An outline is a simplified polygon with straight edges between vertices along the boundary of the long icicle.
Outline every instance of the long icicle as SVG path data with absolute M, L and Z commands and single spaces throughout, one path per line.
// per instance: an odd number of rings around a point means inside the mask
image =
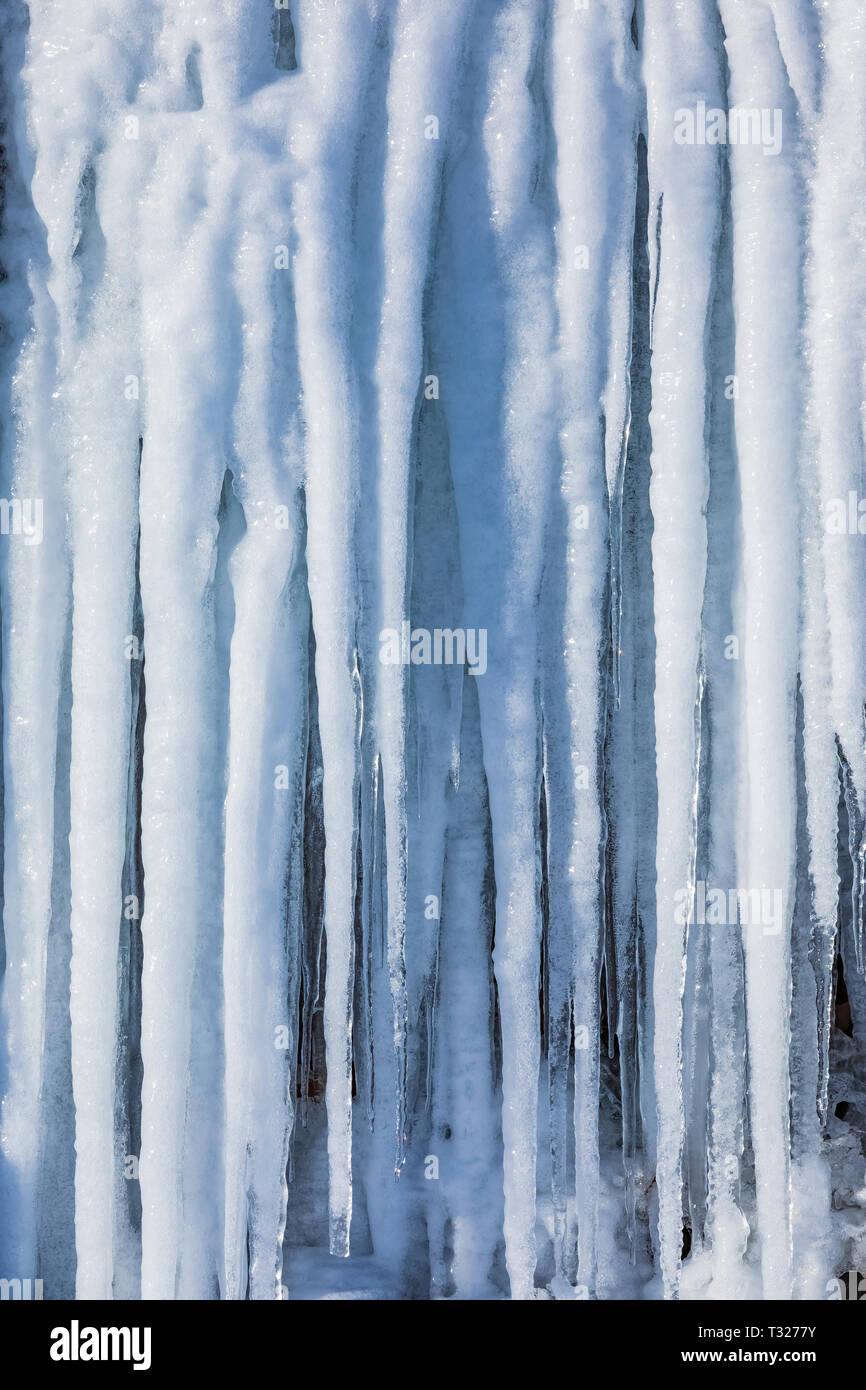
M 665 4 L 646 3 L 642 39 L 645 51 L 649 160 L 650 244 L 658 246 L 651 330 L 652 352 L 652 476 L 650 488 L 656 643 L 655 726 L 658 791 L 657 920 L 653 989 L 657 1004 L 654 1056 L 658 1117 L 657 1179 L 659 1202 L 659 1260 L 666 1296 L 676 1295 L 682 1235 L 682 1157 L 684 1122 L 682 1062 L 683 995 L 686 977 L 686 945 L 695 881 L 701 646 L 701 617 L 706 566 L 706 505 L 710 482 L 705 433 L 707 386 L 705 349 L 718 218 L 719 160 L 717 149 L 673 142 L 677 115 L 694 89 L 705 91 L 708 105 L 718 105 L 719 75 L 714 43 L 713 8 L 708 2 L 671 14 Z
M 325 14 L 319 5 L 301 5 L 308 104 L 293 133 L 291 149 L 304 169 L 294 197 L 294 225 L 297 237 L 294 272 L 304 417 L 307 429 L 307 563 L 316 646 L 315 671 L 324 773 L 325 891 L 324 912 L 327 958 L 324 1004 L 327 1081 L 329 1184 L 329 1244 L 332 1255 L 348 1256 L 352 1212 L 352 1001 L 354 964 L 355 840 L 358 711 L 354 683 L 355 614 L 354 519 L 358 490 L 357 395 L 350 354 L 351 190 L 358 141 L 362 58 L 370 49 L 373 29 L 368 18 L 357 13 Z
M 570 937 L 569 965 L 574 1037 L 574 1127 L 579 1286 L 594 1294 L 597 1274 L 598 1124 L 603 817 L 600 799 L 606 633 L 603 621 L 610 557 L 608 491 L 612 488 L 617 516 L 622 482 L 619 471 L 628 408 L 621 397 L 628 374 L 629 326 L 608 302 L 607 287 L 613 276 L 620 301 L 630 305 L 630 240 L 633 233 L 637 96 L 628 6 L 614 1 L 584 13 L 566 2 L 555 6 L 550 50 L 553 128 L 557 144 L 556 189 L 559 211 L 556 244 L 556 292 L 561 380 L 559 443 L 562 455 L 559 501 L 565 576 L 548 582 L 564 586 L 552 612 L 552 667 L 545 696 L 551 934 Z M 560 1038 L 552 1017 L 549 1062 L 568 1067 L 572 1019 Z M 588 193 L 603 187 L 612 158 L 617 170 L 603 199 Z M 608 447 L 604 402 L 608 395 L 613 409 Z M 596 334 L 603 348 L 590 354 L 587 345 Z M 619 525 L 614 526 L 614 545 L 619 548 Z M 611 479 L 605 464 L 615 459 Z
M 731 72 L 730 109 L 769 108 L 783 124 L 782 149 L 769 157 L 762 144 L 731 145 L 737 395 L 735 421 L 743 503 L 743 622 L 744 733 L 737 879 L 750 904 L 756 893 L 780 895 L 772 923 L 740 909 L 745 960 L 751 1138 L 754 1150 L 764 1298 L 790 1299 L 792 1292 L 789 1126 L 790 933 L 794 898 L 796 797 L 794 758 L 798 607 L 796 501 L 797 422 L 800 415 L 798 281 L 803 231 L 797 214 L 796 126 L 782 58 L 775 43 L 772 15 L 766 5 L 722 0 L 721 11 Z
M 379 467 L 379 609 L 382 627 L 402 632 L 408 616 L 411 496 L 411 443 L 421 380 L 422 352 L 421 312 L 438 207 L 443 144 L 447 134 L 452 95 L 471 0 L 443 0 L 434 10 L 417 0 L 397 0 L 387 98 L 388 150 L 384 173 L 382 242 L 384 251 L 382 316 L 374 378 L 378 397 Z M 378 665 L 376 722 L 382 765 L 385 812 L 389 976 L 394 1012 L 393 1026 L 396 1068 L 395 1168 L 398 1176 L 404 1161 L 406 1109 L 407 995 L 405 953 L 407 872 L 406 781 L 407 681 L 402 657 L 398 663 Z

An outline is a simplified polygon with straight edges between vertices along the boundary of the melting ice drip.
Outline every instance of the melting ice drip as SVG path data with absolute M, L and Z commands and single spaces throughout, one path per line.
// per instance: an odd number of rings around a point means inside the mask
M 60 3 L 11 0 L 3 12 L 5 114 L 2 487 L 7 513 L 38 498 L 41 539 L 10 524 L 0 536 L 2 627 L 3 942 L 0 1277 L 43 1281 L 44 1297 L 317 1297 L 324 1291 L 461 1298 L 720 1296 L 823 1297 L 838 1272 L 865 1267 L 862 1076 L 866 608 L 860 527 L 825 526 L 826 508 L 864 490 L 866 7 L 862 0 L 591 0 L 339 0 Z M 380 632 L 485 632 L 487 667 L 378 659 Z M 778 114 L 779 145 L 675 137 L 677 111 Z M 834 1028 L 843 971 L 854 1036 Z M 741 909 L 768 894 L 774 930 Z

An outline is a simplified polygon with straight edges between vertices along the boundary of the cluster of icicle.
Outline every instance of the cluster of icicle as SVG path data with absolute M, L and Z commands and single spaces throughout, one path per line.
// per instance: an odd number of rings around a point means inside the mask
M 45 1297 L 286 1297 L 284 1259 L 305 1126 L 326 1112 L 326 1152 L 305 1147 L 306 1191 L 323 1194 L 331 1257 L 371 1253 L 406 1292 L 437 1297 L 628 1296 L 642 1279 L 652 1296 L 703 1296 L 821 1297 L 835 1269 L 825 1137 L 835 981 L 841 954 L 856 1021 L 862 988 L 866 537 L 827 529 L 825 507 L 864 488 L 866 285 L 866 4 L 860 0 L 346 0 L 10 0 L 4 9 L 2 496 L 43 502 L 44 537 L 0 536 L 4 942 L 0 1047 L 0 1276 L 45 1278 Z M 675 111 L 702 103 L 782 113 L 782 149 L 675 141 Z M 381 662 L 380 631 L 485 628 L 488 670 Z M 781 894 L 774 930 L 676 911 L 703 884 Z

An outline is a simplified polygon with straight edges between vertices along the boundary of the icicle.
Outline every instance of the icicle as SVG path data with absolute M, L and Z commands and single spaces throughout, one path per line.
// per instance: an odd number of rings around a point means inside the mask
M 456 1299 L 483 1299 L 497 1296 L 490 1279 L 498 1236 L 502 1223 L 502 1190 L 496 1179 L 501 1161 L 494 1093 L 493 1054 L 490 1043 L 493 1007 L 493 986 L 489 955 L 492 926 L 489 844 L 489 812 L 486 804 L 477 695 L 467 674 L 461 744 L 465 777 L 461 790 L 450 789 L 443 897 L 439 1018 L 435 1046 L 436 1061 L 431 1154 L 438 1166 L 438 1182 L 428 1185 L 440 1190 L 451 1226 L 450 1277 Z
M 214 600 L 214 585 L 235 537 L 221 533 L 218 515 L 226 472 L 232 351 L 235 301 L 225 270 L 227 229 L 235 195 L 232 161 L 211 160 L 202 145 L 208 125 L 189 126 L 200 118 L 186 111 L 182 128 L 170 121 L 160 132 L 154 170 L 142 210 L 142 361 L 145 407 L 141 483 L 141 589 L 144 618 L 148 709 L 143 776 L 142 851 L 146 883 L 142 996 L 142 1297 L 175 1298 L 184 1243 L 192 1238 L 197 1250 L 182 1272 L 187 1296 L 202 1296 L 215 1285 L 217 1250 L 210 1195 L 199 1184 L 222 1184 L 222 1164 L 205 1157 L 213 1105 L 203 1112 L 202 1069 L 213 1067 L 215 1040 L 203 1046 L 215 1023 L 211 983 L 193 993 L 197 969 L 218 967 L 222 887 L 221 824 L 224 794 L 224 692 L 218 667 L 217 628 L 225 619 Z M 192 1047 L 203 1047 L 201 1066 L 191 1067 Z M 189 187 L 202 188 L 202 205 L 189 199 Z M 187 1106 L 194 1087 L 197 1107 Z M 183 1181 L 187 1155 L 190 1182 Z
M 421 382 L 422 351 L 421 308 L 437 209 L 443 144 L 449 129 L 451 99 L 469 0 L 443 0 L 434 10 L 417 0 L 398 0 L 387 96 L 388 151 L 384 172 L 382 245 L 384 250 L 382 315 L 374 379 L 377 391 L 380 464 L 378 481 L 379 533 L 379 608 L 382 629 L 401 631 L 408 610 L 410 537 L 407 530 L 411 496 L 410 444 Z M 378 666 L 376 724 L 382 762 L 387 857 L 388 965 L 393 1002 L 396 1063 L 396 1174 L 405 1160 L 407 1004 L 405 948 L 407 876 L 406 815 L 406 666 L 401 662 Z
M 823 1061 L 822 1021 L 816 1015 L 816 1003 L 822 1008 L 820 986 L 816 1001 L 816 973 L 820 975 L 822 943 L 813 944 L 812 886 L 809 870 L 807 822 L 807 785 L 802 692 L 798 690 L 796 733 L 797 840 L 798 849 L 796 889 L 791 928 L 791 1041 L 790 1074 L 792 1237 L 795 1299 L 819 1299 L 825 1296 L 835 1263 L 831 1226 L 831 1173 L 825 1158 L 823 1127 L 816 1104 Z
M 302 558 L 303 529 L 298 493 L 299 474 L 298 383 L 287 320 L 294 314 L 286 278 L 274 267 L 274 249 L 283 231 L 272 203 L 280 168 L 268 165 L 252 171 L 243 217 L 249 232 L 239 260 L 238 281 L 245 325 L 244 364 L 234 426 L 240 469 L 234 484 L 244 508 L 248 528 L 229 562 L 236 609 L 231 647 L 229 766 L 226 812 L 224 936 L 226 1149 L 226 1297 L 239 1297 L 248 1239 L 250 1297 L 280 1298 L 281 1246 L 286 1206 L 285 1171 L 295 1104 L 291 1090 L 297 1046 L 298 951 L 302 900 L 302 818 L 306 764 L 306 703 L 309 612 Z
M 833 711 L 833 684 L 823 558 L 823 520 L 819 491 L 821 470 L 814 467 L 817 428 L 823 413 L 822 403 L 812 401 L 808 428 L 801 455 L 800 484 L 800 541 L 802 556 L 800 687 L 802 702 L 802 789 L 805 800 L 797 825 L 801 857 L 807 848 L 808 877 L 800 870 L 793 950 L 794 967 L 792 1088 L 794 1132 L 792 1138 L 793 1252 L 797 1297 L 824 1297 L 832 1270 L 827 1247 L 830 1175 L 822 1153 L 822 1135 L 829 1119 L 830 1044 L 834 1023 L 834 967 L 836 958 L 839 887 L 837 835 L 839 784 L 836 750 L 828 711 Z M 805 915 L 809 925 L 808 939 L 802 922 Z
M 25 184 L 34 175 L 30 146 L 42 90 L 29 89 L 30 122 L 22 111 L 20 67 L 27 73 L 24 34 L 10 11 L 2 17 L 4 124 L 9 133 L 4 179 L 3 316 L 11 352 L 4 347 L 5 391 L 17 424 L 2 431 L 2 476 L 10 513 L 0 547 L 3 637 L 3 926 L 5 957 L 0 1014 L 0 1095 L 0 1199 L 4 1213 L 0 1241 L 3 1272 L 37 1278 L 37 1204 L 40 1162 L 40 1098 L 55 1039 L 46 1033 L 46 957 L 51 916 L 55 829 L 55 772 L 61 673 L 70 609 L 70 581 L 66 542 L 66 460 L 54 438 L 58 272 L 51 255 L 68 268 L 73 249 L 67 184 L 58 193 L 59 207 L 52 208 L 51 188 L 32 190 L 42 212 L 35 211 Z M 51 84 L 46 94 L 46 123 L 51 119 L 56 91 Z M 13 114 L 5 105 L 15 90 L 20 104 Z M 12 498 L 20 505 L 17 520 Z
M 359 1004 L 354 1036 L 355 1062 L 359 1095 L 363 1097 L 365 1116 L 368 1127 L 373 1125 L 374 1101 L 373 1015 L 372 1010 L 372 973 L 374 957 L 374 895 L 375 891 L 374 850 L 376 838 L 378 760 L 374 751 L 373 729 L 365 715 L 363 696 L 360 732 L 360 774 L 358 804 L 361 881 L 359 888 L 359 935 L 358 994 Z M 364 683 L 362 676 L 361 687 L 363 693 Z
M 823 558 L 822 518 L 818 482 L 813 465 L 815 429 L 808 431 L 801 459 L 800 486 L 800 526 L 802 557 L 802 596 L 800 678 L 803 706 L 804 773 L 806 792 L 806 826 L 811 886 L 812 951 L 817 990 L 818 1070 L 817 1106 L 822 1125 L 827 1119 L 829 1075 L 829 1047 L 832 1028 L 833 989 L 832 978 L 836 949 L 839 885 L 837 839 L 839 772 L 836 743 L 828 712 L 833 710 L 833 679 L 830 655 L 829 622 Z M 820 416 L 820 409 L 814 411 L 816 421 Z
M 740 764 L 742 692 L 738 636 L 743 630 L 740 596 L 741 548 L 740 484 L 735 448 L 733 402 L 734 337 L 732 235 L 728 165 L 722 167 L 720 231 L 714 268 L 715 293 L 709 328 L 708 448 L 712 466 L 707 510 L 707 568 L 703 614 L 703 657 L 707 681 L 702 722 L 705 753 L 701 800 L 704 865 L 701 876 L 712 891 L 736 883 L 737 770 Z M 712 1064 L 709 1088 L 706 1236 L 710 1246 L 708 1298 L 740 1296 L 744 1279 L 742 1263 L 750 1230 L 741 1206 L 745 1056 L 742 947 L 737 926 L 724 915 L 709 928 L 709 964 L 712 1001 L 709 1042 Z
M 137 514 L 139 364 L 134 313 L 134 271 L 124 247 L 135 238 L 134 196 L 142 166 L 123 138 L 124 90 L 134 66 L 135 49 L 125 46 L 123 15 L 113 6 L 107 15 L 67 17 L 70 47 L 54 58 L 44 47 L 31 77 L 45 98 L 33 112 L 38 155 L 33 185 L 53 249 L 53 294 L 58 310 L 58 431 L 69 457 L 70 543 L 73 556 L 73 585 L 70 847 L 72 952 L 70 998 L 72 1084 L 75 1106 L 76 1296 L 109 1299 L 113 1286 L 114 1203 L 119 1184 L 114 1127 L 119 932 L 124 919 L 138 918 L 138 904 L 121 902 L 121 882 L 126 849 L 127 766 L 130 748 L 130 660 L 141 660 L 131 633 Z M 42 22 L 56 44 L 61 16 L 52 9 L 30 31 L 38 52 Z M 93 45 L 108 21 L 111 60 Z M 72 108 L 76 133 L 71 160 L 66 121 Z
M 124 369 L 138 367 L 129 325 L 113 306 L 126 298 L 123 266 L 113 262 L 89 309 L 89 331 L 62 389 L 68 413 L 73 581 L 71 816 L 72 1068 L 76 1115 L 76 1197 L 77 1297 L 109 1298 L 112 1288 L 112 1207 L 117 1181 L 113 1126 L 118 952 L 120 923 L 139 918 L 139 904 L 120 901 L 120 886 L 126 850 L 127 765 L 130 747 L 130 660 L 140 660 L 132 630 L 133 577 L 137 533 L 138 421 L 136 404 L 124 401 Z M 88 235 L 101 235 L 104 226 L 111 246 L 124 243 L 124 207 L 133 203 L 122 176 L 130 161 L 115 149 L 101 161 L 96 174 L 113 191 L 114 206 L 105 207 L 102 196 Z M 121 236 L 110 223 L 120 214 Z
M 562 1291 L 573 1272 L 568 1227 L 568 1102 L 570 1061 L 572 1041 L 573 946 L 571 925 L 557 900 L 555 912 L 551 913 L 548 900 L 545 942 L 546 954 L 544 978 L 549 1119 L 550 1136 L 551 1187 L 554 1223 L 553 1236 L 557 1278 Z M 547 739 L 543 746 L 542 819 L 541 849 L 547 860 L 545 867 L 549 885 L 551 874 L 556 877 L 559 868 L 555 854 L 551 856 L 546 790 L 552 781 Z
M 307 103 L 292 134 L 292 152 L 306 170 L 295 191 L 294 215 L 297 243 L 293 271 L 297 308 L 300 368 L 307 430 L 307 564 L 316 646 L 315 665 L 322 758 L 325 851 L 324 918 L 327 954 L 324 1000 L 330 1188 L 330 1249 L 333 1254 L 348 1256 L 352 1209 L 352 1022 L 356 872 L 357 695 L 353 678 L 355 642 L 353 536 L 355 501 L 358 487 L 357 400 L 350 355 L 351 199 L 354 160 L 359 136 L 361 77 L 373 35 L 368 17 L 359 13 L 326 14 L 312 3 L 300 5 Z
M 650 364 L 649 345 L 650 312 L 647 247 L 648 199 L 645 138 L 641 135 L 638 152 L 638 176 L 634 214 L 632 347 L 630 364 L 631 416 L 623 491 L 622 584 L 619 699 L 610 701 L 605 752 L 605 799 L 609 828 L 607 877 L 615 955 L 616 999 L 626 1216 L 633 1260 L 636 1246 L 637 1155 L 640 1135 L 638 1042 L 637 941 L 639 922 L 639 884 L 645 879 L 643 859 L 655 855 L 656 830 L 652 812 L 655 800 L 653 760 L 640 758 L 640 748 L 652 746 L 653 730 L 651 679 L 652 662 L 643 646 L 652 631 L 651 515 L 649 508 L 649 435 L 648 428 Z M 644 899 L 655 894 L 651 879 L 643 889 Z M 641 934 L 651 931 L 653 912 Z
M 629 355 L 629 320 L 608 305 L 609 277 L 629 295 L 630 248 L 634 217 L 636 102 L 628 6 L 615 3 L 583 12 L 564 2 L 556 6 L 550 44 L 552 120 L 557 144 L 556 191 L 559 207 L 556 279 L 562 400 L 558 439 L 563 458 L 558 502 L 565 577 L 550 616 L 550 672 L 545 693 L 551 942 L 564 930 L 570 933 L 575 1066 L 574 1123 L 579 1284 L 591 1294 L 595 1290 L 598 1189 L 598 1115 L 603 824 L 600 802 L 604 644 L 603 617 L 608 559 L 619 565 L 620 458 L 626 410 L 622 393 Z M 600 404 L 607 390 L 612 413 L 610 449 Z M 614 492 L 614 530 L 609 534 L 608 490 Z M 609 191 L 603 200 L 587 193 L 602 186 Z M 613 489 L 605 464 L 615 460 Z M 610 536 L 618 554 L 610 558 Z
M 454 748 L 459 747 L 464 670 L 461 666 L 412 666 L 409 693 L 413 734 L 417 750 L 415 775 L 407 780 L 409 803 L 407 901 L 407 993 L 410 1048 L 409 1088 L 425 1047 L 420 1018 L 426 1014 L 428 1031 L 433 1033 L 435 1020 L 435 977 L 439 946 L 439 930 L 447 817 L 446 800 Z M 419 416 L 416 483 L 414 500 L 411 610 L 412 631 L 459 630 L 462 620 L 463 590 L 455 509 L 443 408 L 436 399 L 425 397 Z M 447 352 L 447 344 L 432 332 L 428 352 L 431 362 Z M 430 1106 L 432 1050 L 427 1048 L 426 1106 Z
M 673 16 L 663 4 L 648 3 L 644 8 L 643 45 L 647 86 L 649 203 L 658 219 L 649 239 L 658 246 L 652 317 L 652 540 L 656 645 L 655 724 L 658 791 L 657 928 L 653 974 L 656 1009 L 654 1056 L 658 1117 L 659 1260 L 666 1297 L 676 1295 L 682 1235 L 682 1155 L 683 1139 L 682 1006 L 686 969 L 686 944 L 695 882 L 697 769 L 700 732 L 700 639 L 706 560 L 705 510 L 710 482 L 705 437 L 707 383 L 705 347 L 718 212 L 720 180 L 718 151 L 703 145 L 675 143 L 674 132 L 679 112 L 696 90 L 706 93 L 707 105 L 718 106 L 719 76 L 711 6 L 706 2 Z
M 810 256 L 807 271 L 809 361 L 811 370 L 810 440 L 816 451 L 817 489 L 810 492 L 809 533 L 820 537 L 826 599 L 820 595 L 814 542 L 806 555 L 807 632 L 810 636 L 808 677 L 805 687 L 808 757 L 817 770 L 807 774 L 813 797 L 820 796 L 825 815 L 819 832 L 813 811 L 809 821 L 815 851 L 821 846 L 823 870 L 817 882 L 816 914 L 825 943 L 835 923 L 835 868 L 827 838 L 835 819 L 828 802 L 835 799 L 827 723 L 827 666 L 831 674 L 829 708 L 851 775 L 851 788 L 860 812 L 851 831 L 858 911 L 853 922 L 858 966 L 864 970 L 864 809 L 866 805 L 866 731 L 864 727 L 864 694 L 866 690 L 866 631 L 861 603 L 851 601 L 866 579 L 864 506 L 859 497 L 864 477 L 864 434 L 861 405 L 864 377 L 860 330 L 866 308 L 866 278 L 860 241 L 851 231 L 861 220 L 866 180 L 858 153 L 866 139 L 866 98 L 862 85 L 850 77 L 863 64 L 866 9 L 860 0 L 850 5 L 829 7 L 821 11 L 821 35 L 825 64 L 823 114 L 816 128 L 811 198 Z M 818 771 L 818 740 L 823 758 Z
M 797 210 L 797 128 L 768 9 L 735 0 L 722 0 L 721 11 L 731 72 L 730 108 L 765 107 L 784 131 L 781 149 L 768 156 L 765 144 L 731 144 L 737 394 L 735 420 L 743 504 L 743 631 L 744 729 L 737 875 L 744 894 L 773 894 L 772 920 L 740 917 L 745 954 L 751 1136 L 754 1150 L 764 1298 L 791 1298 L 792 1288 L 789 1134 L 790 935 L 794 893 L 796 795 L 793 760 L 798 619 L 796 489 L 791 483 L 792 460 L 797 458 L 797 424 L 800 414 L 798 290 L 802 229 Z
M 514 1300 L 534 1296 L 536 1148 L 539 1068 L 540 871 L 538 829 L 540 754 L 536 689 L 536 606 L 541 574 L 541 553 L 554 459 L 553 380 L 548 365 L 554 328 L 548 294 L 531 293 L 533 277 L 552 288 L 552 250 L 536 192 L 546 173 L 539 165 L 540 90 L 533 83 L 542 37 L 540 8 L 531 0 L 515 0 L 498 16 L 490 58 L 483 135 L 488 160 L 495 263 L 504 288 L 504 466 L 499 485 L 514 507 L 502 513 L 507 574 L 501 614 L 494 627 L 491 600 L 468 581 L 467 610 L 489 616 L 489 671 L 478 683 L 489 790 L 496 878 L 496 938 L 494 956 L 502 1032 L 506 1260 Z

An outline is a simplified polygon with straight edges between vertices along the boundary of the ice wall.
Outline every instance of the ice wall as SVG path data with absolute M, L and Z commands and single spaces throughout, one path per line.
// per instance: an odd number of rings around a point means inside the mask
M 866 1 L 822 0 L 229 0 L 203 8 L 186 0 L 8 0 L 3 9 L 0 535 L 3 888 L 0 1024 L 0 1278 L 43 1278 L 46 1298 L 625 1298 L 828 1297 L 837 1274 L 863 1267 L 866 845 L 864 355 L 866 300 Z

